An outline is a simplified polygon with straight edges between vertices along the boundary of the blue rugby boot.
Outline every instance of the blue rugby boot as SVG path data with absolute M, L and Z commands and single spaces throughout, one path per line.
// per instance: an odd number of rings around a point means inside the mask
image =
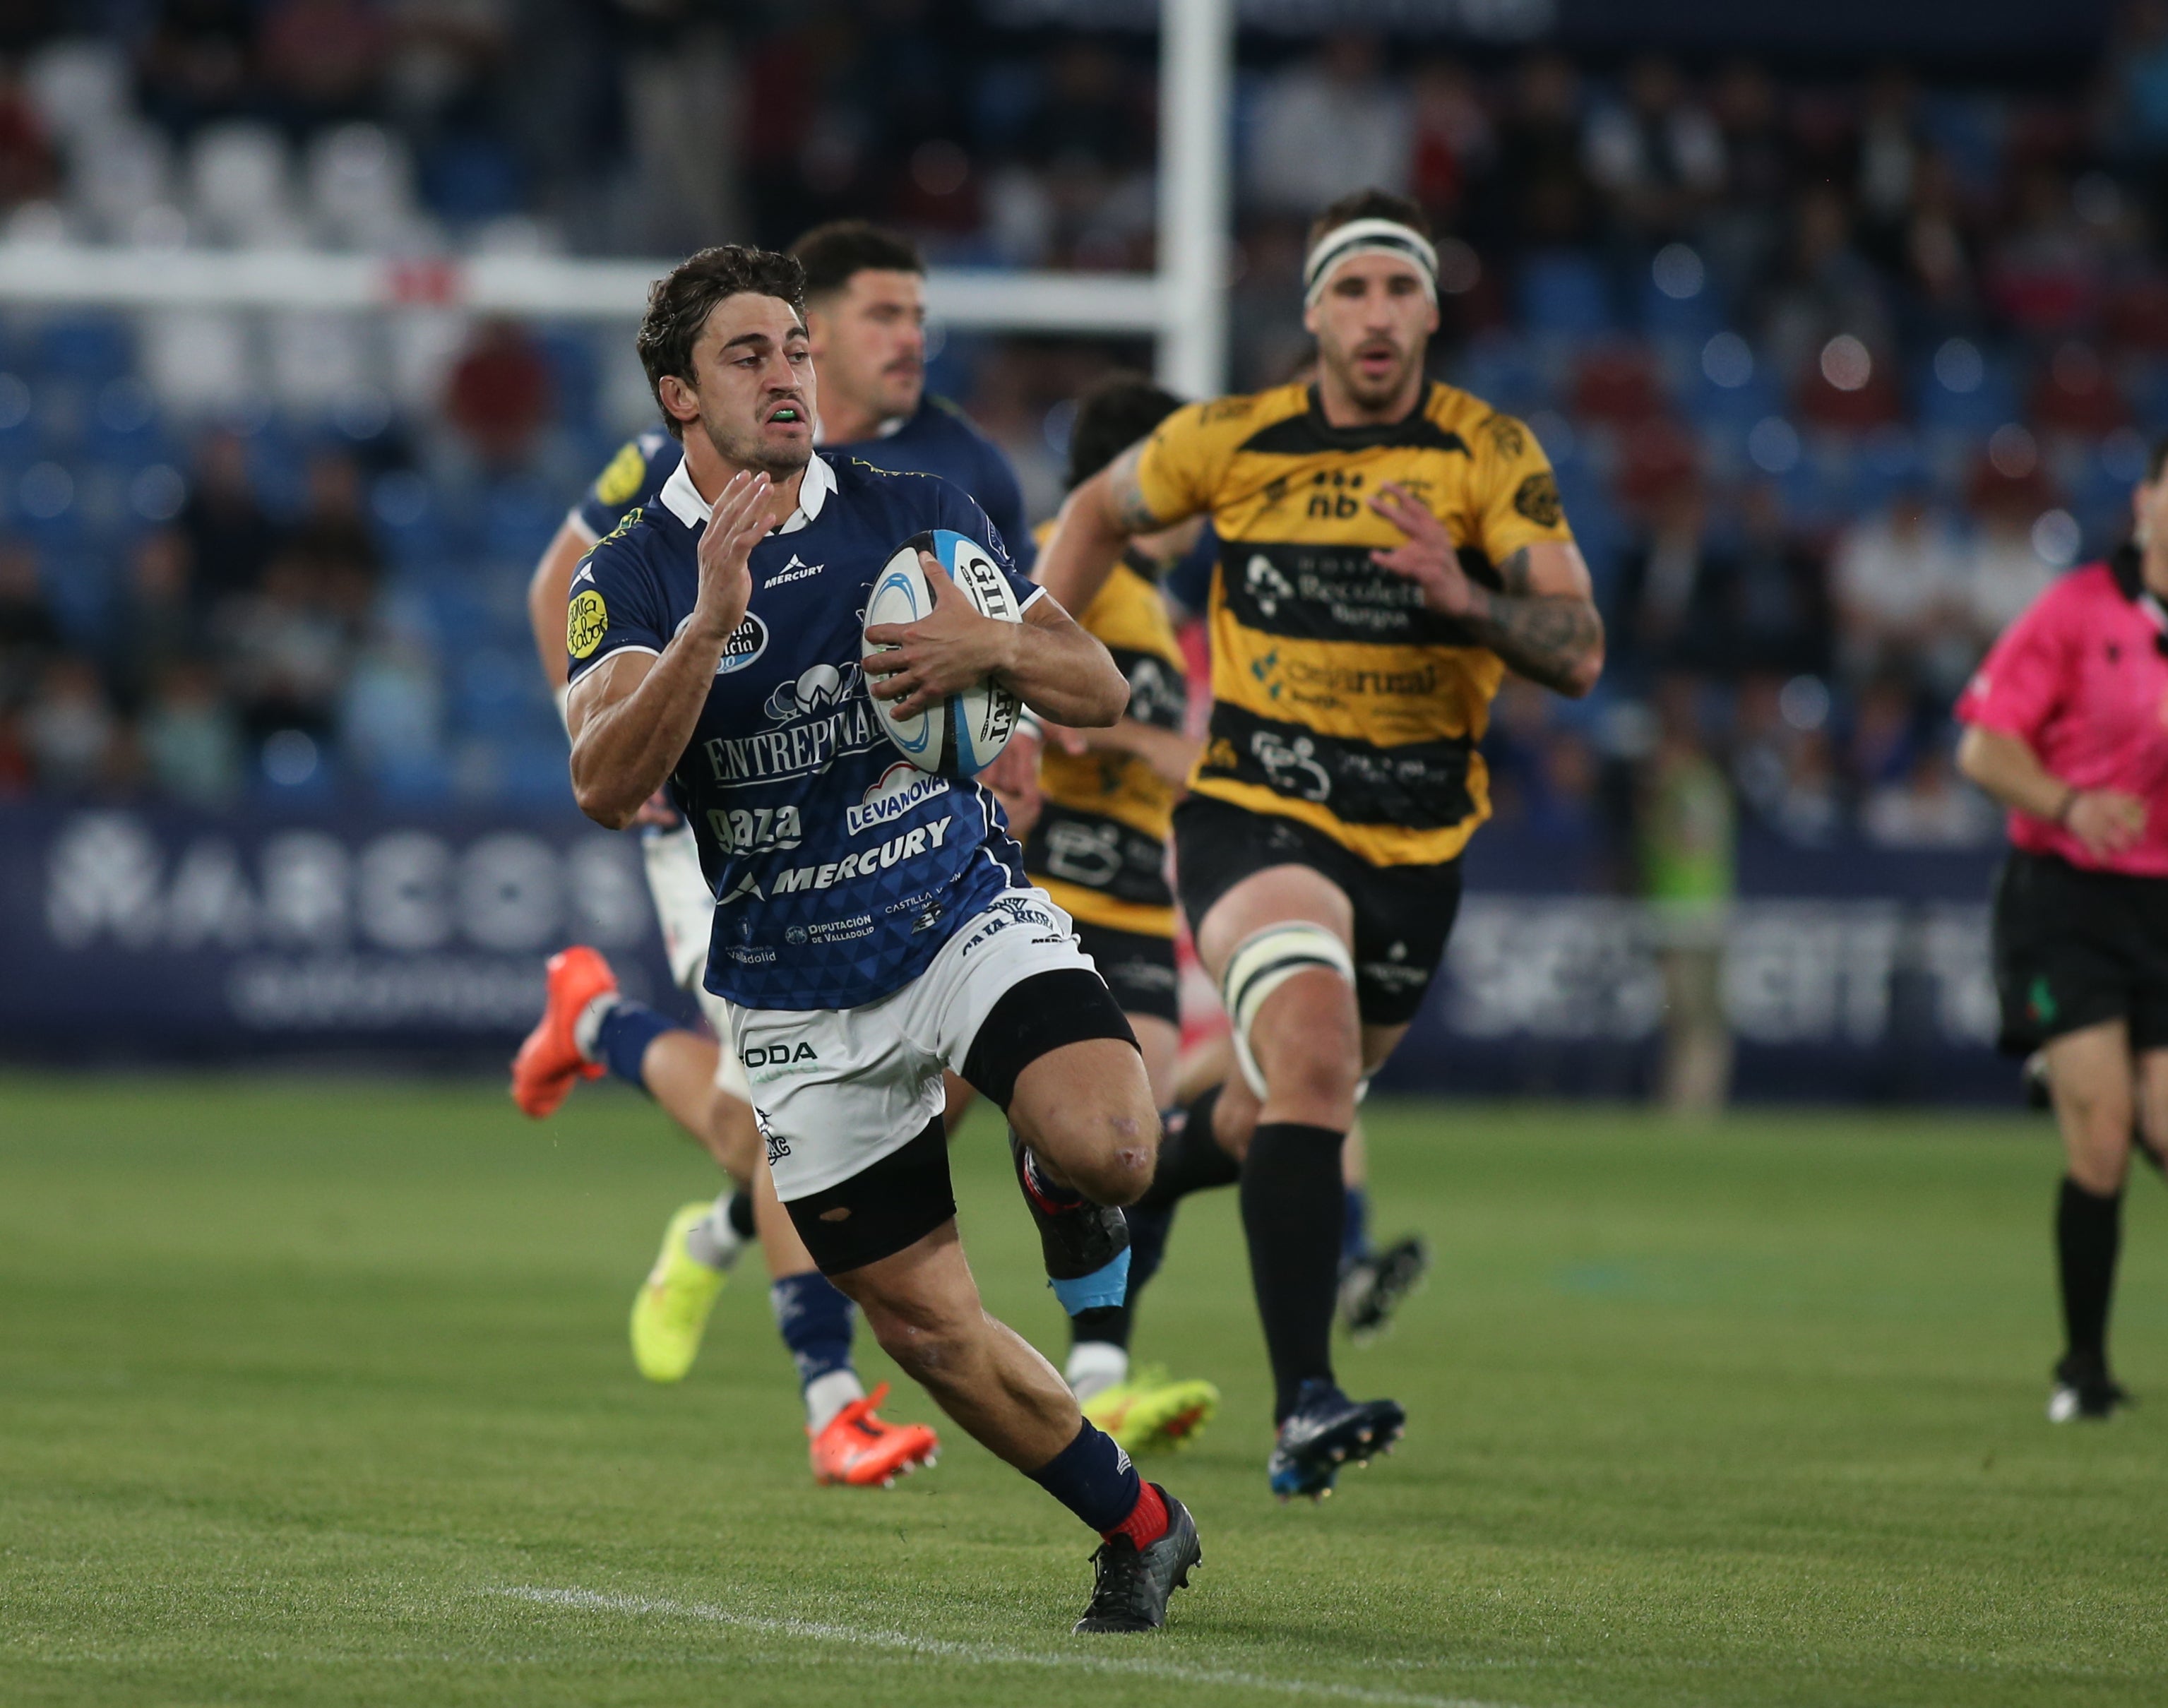
M 1315 1377 L 1302 1385 L 1295 1409 L 1281 1423 L 1267 1467 L 1272 1492 L 1283 1502 L 1299 1494 L 1320 1500 L 1331 1493 L 1342 1464 L 1365 1465 L 1374 1453 L 1388 1452 L 1405 1432 L 1405 1412 L 1397 1402 L 1381 1399 L 1360 1403 L 1349 1399 L 1328 1380 Z

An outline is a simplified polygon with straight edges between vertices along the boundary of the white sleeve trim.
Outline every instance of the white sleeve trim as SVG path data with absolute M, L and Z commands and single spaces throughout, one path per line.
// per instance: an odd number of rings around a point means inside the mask
M 564 524 L 571 529 L 591 546 L 599 542 L 600 537 L 586 522 L 577 505 L 567 512 Z
M 1047 593 L 1043 586 L 1033 584 L 1029 593 L 1023 601 L 1019 607 L 1020 613 L 1029 608 Z
M 659 649 L 634 643 L 624 643 L 599 651 L 587 660 L 578 662 L 569 674 L 565 692 L 568 694 L 571 686 L 593 668 L 608 659 L 619 655 L 637 653 L 659 657 Z

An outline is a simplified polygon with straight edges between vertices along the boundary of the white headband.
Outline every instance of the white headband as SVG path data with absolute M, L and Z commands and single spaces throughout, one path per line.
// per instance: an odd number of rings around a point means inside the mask
M 1414 263 L 1430 300 L 1437 301 L 1437 254 L 1432 244 L 1409 225 L 1387 218 L 1369 217 L 1353 220 L 1327 232 L 1312 248 L 1305 265 L 1305 306 L 1313 305 L 1323 291 L 1331 273 L 1343 262 L 1366 254 L 1384 254 Z

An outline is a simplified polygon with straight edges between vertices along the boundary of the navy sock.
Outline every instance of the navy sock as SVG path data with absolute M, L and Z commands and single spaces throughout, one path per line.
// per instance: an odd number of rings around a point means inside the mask
M 1341 1240 L 1340 1264 L 1343 1273 L 1348 1266 L 1372 1254 L 1368 1232 L 1368 1207 L 1366 1189 L 1357 1186 L 1345 1189 Z
M 808 1271 L 777 1279 L 771 1286 L 771 1303 L 781 1337 L 792 1355 L 802 1387 L 835 1371 L 852 1370 L 853 1311 L 852 1302 L 818 1271 Z
M 633 1085 L 646 1089 L 641 1070 L 646 1052 L 656 1037 L 666 1032 L 682 1029 L 678 1023 L 649 1006 L 621 999 L 605 1013 L 597 1030 L 596 1049 L 612 1073 Z
M 1215 1085 L 1189 1106 L 1180 1123 L 1169 1123 L 1159 1152 L 1154 1179 L 1135 1208 L 1171 1207 L 1190 1192 L 1230 1185 L 1241 1177 L 1242 1164 L 1222 1148 L 1213 1136 L 1213 1115 L 1220 1091 Z
M 1092 1530 L 1103 1535 L 1119 1528 L 1135 1509 L 1141 1493 L 1141 1482 L 1129 1458 L 1112 1439 L 1086 1420 L 1071 1443 L 1038 1471 L 1027 1474 Z

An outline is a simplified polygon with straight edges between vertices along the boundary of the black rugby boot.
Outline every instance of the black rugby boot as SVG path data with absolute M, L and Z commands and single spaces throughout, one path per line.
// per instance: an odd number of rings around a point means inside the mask
M 1164 1627 L 1169 1599 L 1176 1589 L 1187 1587 L 1191 1571 L 1202 1564 L 1201 1546 L 1193 1519 L 1182 1504 L 1155 1483 L 1167 1512 L 1167 1530 L 1158 1540 L 1141 1551 L 1124 1535 L 1103 1542 L 1092 1557 L 1096 1585 L 1089 1605 L 1073 1628 L 1075 1634 L 1144 1632 Z
M 1283 1501 L 1299 1494 L 1318 1500 L 1330 1494 L 1342 1464 L 1365 1465 L 1374 1453 L 1388 1452 L 1405 1431 L 1405 1411 L 1398 1403 L 1387 1399 L 1354 1403 L 1327 1380 L 1315 1378 L 1303 1383 L 1296 1408 L 1282 1423 L 1267 1467 L 1272 1492 Z

